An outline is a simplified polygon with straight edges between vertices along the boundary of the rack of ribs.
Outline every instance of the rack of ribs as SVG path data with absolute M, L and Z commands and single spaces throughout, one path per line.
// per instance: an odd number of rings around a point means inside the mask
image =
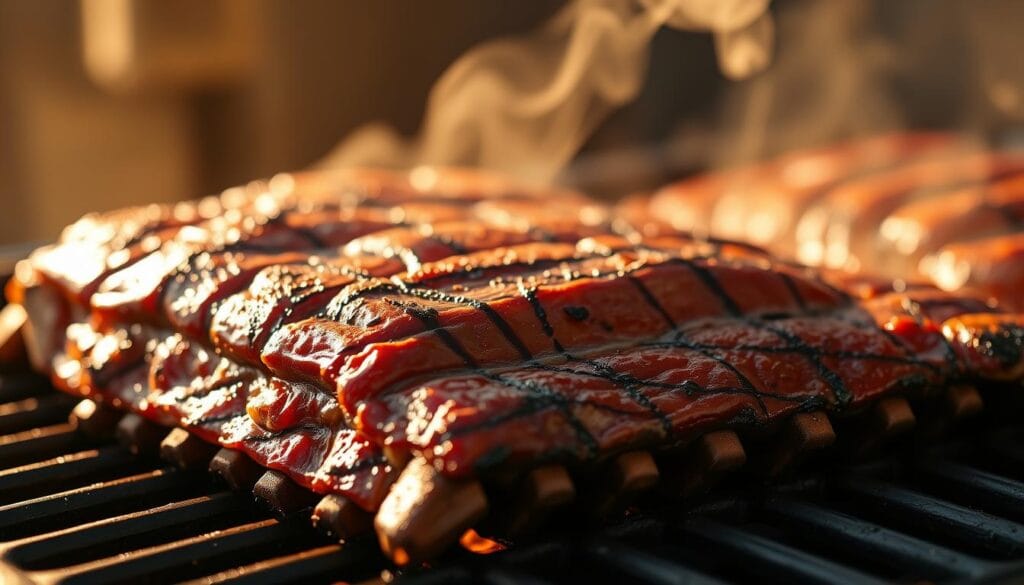
M 1024 153 L 991 151 L 949 134 L 893 134 L 787 155 L 765 163 L 689 178 L 661 189 L 649 197 L 636 197 L 624 203 L 618 215 L 631 217 L 634 224 L 652 234 L 660 229 L 704 229 L 710 237 L 741 238 L 766 247 L 779 256 L 795 258 L 805 264 L 885 275 L 894 278 L 928 280 L 947 290 L 971 289 L 1015 311 L 1024 308 L 1022 259 L 1024 254 Z
M 683 495 L 707 487 L 714 476 L 745 463 L 744 441 L 776 444 L 749 463 L 771 475 L 835 439 L 829 419 L 875 418 L 894 428 L 908 417 L 908 400 L 965 405 L 978 397 L 971 384 L 1024 380 L 1024 318 L 969 294 L 804 266 L 777 258 L 756 246 L 702 237 L 668 226 L 653 231 L 574 192 L 527 188 L 486 175 L 421 169 L 409 175 L 359 171 L 330 175 L 283 176 L 200 201 L 87 216 L 20 265 L 7 293 L 29 316 L 26 334 L 32 362 L 63 390 L 222 447 L 217 466 L 240 455 L 321 497 L 313 518 L 344 537 L 374 527 L 384 551 L 400 565 L 434 556 L 486 515 L 510 534 L 535 526 L 550 509 L 575 502 L 595 515 L 612 514 L 634 493 L 654 486 Z M 866 445 L 885 431 L 881 427 L 858 436 Z

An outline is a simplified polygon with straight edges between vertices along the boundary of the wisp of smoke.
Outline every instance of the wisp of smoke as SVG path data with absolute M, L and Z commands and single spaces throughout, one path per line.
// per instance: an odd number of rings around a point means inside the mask
M 372 124 L 355 131 L 318 165 L 323 168 L 358 166 L 410 167 L 422 164 L 469 166 L 495 170 L 538 181 L 548 181 L 568 162 L 607 115 L 636 96 L 645 80 L 650 40 L 661 26 L 713 32 L 722 73 L 734 78 L 747 76 L 767 66 L 774 33 L 764 0 L 574 0 L 528 37 L 490 41 L 473 48 L 452 64 L 431 90 L 420 135 L 407 141 L 386 125 Z

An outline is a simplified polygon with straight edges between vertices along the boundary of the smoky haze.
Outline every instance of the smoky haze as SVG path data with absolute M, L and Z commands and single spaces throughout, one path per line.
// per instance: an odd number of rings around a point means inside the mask
M 414 139 L 406 139 L 384 124 L 370 124 L 355 131 L 317 165 L 322 169 L 358 166 L 408 167 L 423 164 L 470 166 L 499 171 L 536 181 L 550 181 L 573 157 L 608 114 L 635 98 L 645 80 L 651 39 L 662 26 L 713 33 L 719 67 L 728 78 L 744 78 L 766 67 L 770 59 L 774 31 L 766 0 L 574 0 L 530 36 L 486 42 L 468 51 L 448 68 L 431 90 L 421 131 Z

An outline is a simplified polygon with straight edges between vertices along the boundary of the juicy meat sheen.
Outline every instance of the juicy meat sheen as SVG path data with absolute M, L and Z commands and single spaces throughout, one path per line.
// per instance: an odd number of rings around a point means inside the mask
M 360 171 L 333 178 L 316 175 L 281 178 L 194 203 L 87 217 L 21 266 L 9 293 L 29 310 L 33 360 L 65 390 L 137 412 L 162 424 L 182 426 L 206 440 L 236 450 L 320 493 L 340 493 L 368 511 L 378 508 L 405 460 L 419 456 L 452 477 L 514 472 L 548 461 L 586 464 L 628 449 L 677 447 L 710 430 L 771 427 L 798 411 L 854 412 L 887 395 L 904 394 L 927 397 L 952 383 L 1024 377 L 1024 317 L 995 308 L 983 297 L 943 291 L 927 284 L 803 267 L 750 245 L 696 236 L 644 218 L 642 199 L 618 216 L 578 194 L 532 190 L 482 175 L 419 170 L 407 176 Z M 806 184 L 832 184 L 838 174 L 882 166 L 887 157 L 875 152 L 852 161 L 820 155 L 832 174 Z M 922 149 L 946 150 L 949 140 L 924 136 L 875 146 L 901 160 Z M 985 173 L 987 155 L 973 155 L 960 165 Z M 889 209 L 891 202 L 883 196 L 868 207 Z
M 693 177 L 661 189 L 648 198 L 640 196 L 623 201 L 617 214 L 645 235 L 664 231 L 667 217 L 671 226 L 706 230 L 711 237 L 745 238 L 770 248 L 774 253 L 810 264 L 883 275 L 896 279 L 927 279 L 947 290 L 973 290 L 1011 310 L 1021 310 L 1020 277 L 1013 273 L 1014 235 L 1024 231 L 1024 153 L 989 151 L 947 134 L 898 134 L 787 155 L 758 165 Z

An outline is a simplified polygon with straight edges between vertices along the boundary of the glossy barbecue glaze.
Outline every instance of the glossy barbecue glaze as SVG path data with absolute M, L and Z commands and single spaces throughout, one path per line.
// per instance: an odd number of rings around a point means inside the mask
M 414 457 L 455 478 L 526 469 L 551 461 L 582 466 L 633 449 L 679 447 L 712 430 L 769 428 L 795 413 L 813 410 L 851 413 L 891 394 L 926 395 L 954 382 L 1020 378 L 1024 335 L 1021 317 L 996 311 L 981 300 L 918 286 L 829 272 L 817 272 L 774 258 L 750 245 L 699 239 L 667 227 L 651 230 L 617 218 L 578 194 L 531 191 L 490 177 L 420 170 L 407 176 L 359 172 L 336 177 L 287 177 L 192 204 L 85 218 L 19 268 L 11 296 L 29 309 L 34 360 L 66 390 L 128 408 L 166 425 L 181 425 L 205 439 L 239 451 L 318 492 L 342 494 L 366 510 L 377 510 L 404 462 Z
M 786 257 L 793 257 L 806 264 L 885 275 L 891 278 L 927 278 L 947 290 L 975 289 L 1011 310 L 1022 310 L 1024 278 L 1018 269 L 1021 248 L 1015 235 L 1024 230 L 1024 152 L 992 152 L 952 136 L 937 134 L 897 134 L 787 155 L 759 165 L 691 178 L 666 187 L 647 198 L 640 197 L 625 201 L 620 212 L 649 233 L 665 222 L 678 226 L 706 227 L 710 236 L 748 239 Z

